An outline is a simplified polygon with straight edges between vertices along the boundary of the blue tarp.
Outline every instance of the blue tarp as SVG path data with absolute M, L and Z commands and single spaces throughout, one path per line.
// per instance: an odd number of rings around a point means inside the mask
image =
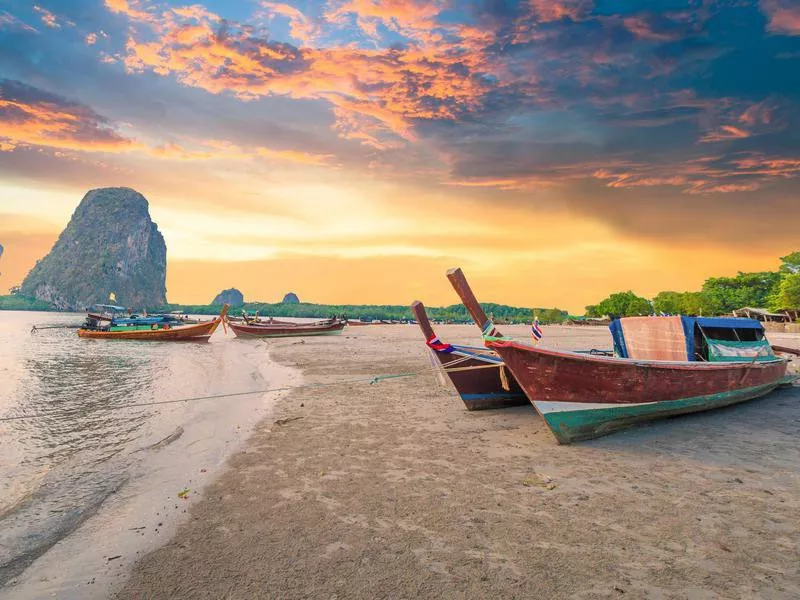
M 718 328 L 741 329 L 756 329 L 763 330 L 763 324 L 756 320 L 745 318 L 723 317 L 682 317 L 684 323 L 688 320 L 692 320 L 697 324 L 704 328 Z
M 614 319 L 609 325 L 612 336 L 614 351 L 616 356 L 624 358 L 628 358 L 628 354 L 621 325 L 619 319 Z
M 690 360 L 695 360 L 695 340 L 694 332 L 696 324 L 705 329 L 719 328 L 726 329 L 753 329 L 763 331 L 763 325 L 757 320 L 744 318 L 724 317 L 693 317 L 681 316 L 686 343 L 687 354 Z M 617 356 L 625 358 L 629 357 L 620 320 L 615 318 L 609 326 L 613 341 L 614 349 Z

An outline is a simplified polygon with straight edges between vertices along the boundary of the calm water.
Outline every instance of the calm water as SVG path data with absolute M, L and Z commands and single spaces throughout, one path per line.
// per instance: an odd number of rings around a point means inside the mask
M 237 340 L 223 334 L 221 327 L 208 344 L 81 340 L 72 329 L 50 329 L 31 334 L 31 326 L 81 323 L 82 315 L 0 311 L 0 417 L 32 415 L 24 419 L 0 422 L 0 586 L 16 584 L 25 568 L 98 511 L 111 495 L 123 491 L 133 505 L 136 496 L 164 486 L 162 496 L 174 498 L 181 486 L 196 485 L 198 474 L 220 464 L 242 432 L 264 414 L 270 403 L 264 395 L 146 407 L 131 407 L 130 404 L 268 388 L 270 376 L 265 374 L 266 352 L 265 342 Z M 122 517 L 105 517 L 112 529 L 146 518 L 139 509 L 121 508 Z M 38 591 L 57 592 L 84 574 L 72 574 Z M 84 568 L 95 558 L 88 555 Z

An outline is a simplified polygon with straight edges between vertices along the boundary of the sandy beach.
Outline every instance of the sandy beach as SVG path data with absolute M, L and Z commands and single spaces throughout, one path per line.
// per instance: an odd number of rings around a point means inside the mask
M 190 518 L 167 544 L 139 560 L 117 598 L 688 598 L 800 598 L 800 388 L 794 387 L 736 407 L 670 419 L 573 446 L 559 446 L 531 407 L 467 413 L 448 381 L 443 387 L 431 371 L 412 377 L 326 387 L 308 387 L 288 392 L 215 482 L 191 505 Z M 325 384 L 383 374 L 424 371 L 431 366 L 416 326 L 350 327 L 342 336 L 264 342 L 273 361 L 302 370 L 305 384 Z M 546 341 L 554 347 L 610 347 L 607 330 L 554 327 L 546 329 Z M 468 326 L 438 327 L 442 339 L 474 343 L 477 333 Z M 800 336 L 788 336 L 776 341 L 800 345 Z

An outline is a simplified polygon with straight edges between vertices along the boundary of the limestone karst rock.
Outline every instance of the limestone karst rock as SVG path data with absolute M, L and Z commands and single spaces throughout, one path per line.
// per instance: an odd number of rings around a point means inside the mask
M 242 292 L 235 288 L 231 288 L 222 291 L 215 297 L 211 304 L 218 305 L 228 304 L 232 306 L 236 306 L 244 304 L 244 298 Z
M 49 302 L 62 310 L 81 310 L 95 303 L 113 303 L 136 309 L 157 307 L 166 303 L 166 246 L 162 235 L 150 217 L 148 203 L 143 195 L 130 188 L 101 188 L 89 191 L 80 202 L 66 228 L 61 234 L 49 254 L 39 261 L 29 273 L 21 285 L 21 294 Z

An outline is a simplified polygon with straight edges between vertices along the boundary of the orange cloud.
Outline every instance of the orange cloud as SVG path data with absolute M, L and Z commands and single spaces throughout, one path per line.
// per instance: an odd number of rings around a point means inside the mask
M 320 28 L 298 9 L 290 5 L 277 2 L 261 1 L 261 7 L 265 9 L 267 18 L 271 19 L 278 16 L 286 18 L 289 22 L 289 32 L 291 37 L 307 45 L 311 44 L 320 34 Z
M 589 0 L 529 0 L 530 7 L 539 22 L 548 22 L 557 21 L 568 18 L 574 21 L 581 20 L 588 13 L 593 3 Z
M 151 14 L 140 8 L 141 4 L 138 0 L 105 0 L 105 5 L 111 12 L 125 15 L 130 19 L 136 21 L 151 22 L 155 22 L 155 15 Z
M 330 160 L 333 156 L 290 150 L 276 150 L 263 147 L 256 147 L 255 152 L 258 156 L 272 160 L 291 162 L 309 165 L 318 165 L 323 164 Z
M 778 34 L 793 35 L 800 35 L 800 5 L 794 0 L 761 0 L 760 6 L 762 11 L 768 17 L 768 31 Z
M 95 152 L 122 152 L 130 150 L 136 146 L 135 142 L 121 136 L 100 117 L 84 107 L 76 105 L 61 105 L 51 99 L 44 99 L 37 101 L 28 101 L 8 99 L 8 89 L 4 97 L 0 94 L 0 141 L 3 145 L 0 149 L 9 151 L 21 146 L 41 146 L 69 150 L 77 150 Z
M 0 12 L 0 29 L 19 29 L 33 33 L 38 33 L 37 30 L 13 15 L 5 11 Z
M 439 2 L 422 0 L 349 0 L 328 13 L 328 17 L 331 21 L 341 23 L 349 15 L 353 15 L 360 28 L 370 37 L 374 39 L 379 39 L 378 26 L 382 25 L 388 29 L 402 33 L 414 38 L 429 31 L 435 27 L 434 19 L 441 11 L 443 7 Z
M 302 48 L 254 37 L 250 29 L 228 21 L 223 31 L 217 26 L 218 17 L 204 12 L 191 15 L 189 20 L 178 18 L 182 13 L 173 9 L 174 18 L 167 19 L 145 32 L 134 31 L 127 41 L 124 62 L 130 72 L 151 71 L 161 75 L 173 75 L 182 83 L 214 93 L 230 92 L 245 100 L 270 95 L 287 95 L 295 98 L 323 99 L 331 104 L 337 118 L 335 128 L 344 137 L 377 147 L 384 145 L 387 132 L 404 140 L 415 140 L 414 123 L 417 119 L 452 120 L 479 107 L 485 94 L 502 87 L 497 81 L 489 82 L 481 75 L 490 65 L 483 53 L 470 46 L 475 39 L 457 37 L 434 48 L 418 46 L 373 50 L 344 46 L 325 48 Z M 364 8 L 359 17 L 380 19 L 395 27 L 431 27 L 430 19 L 440 10 L 431 4 L 397 0 L 387 4 L 355 0 L 338 8 L 333 15 L 338 19 L 354 10 Z M 310 40 L 315 34 L 312 24 L 299 11 L 281 4 L 265 2 L 262 7 L 291 19 L 299 37 Z M 467 37 L 473 33 L 469 28 L 461 28 Z
M 42 21 L 47 27 L 54 28 L 60 28 L 61 26 L 58 21 L 57 17 L 51 12 L 37 5 L 33 6 L 34 11 L 38 12 Z
M 704 135 L 699 141 L 703 143 L 726 141 L 736 139 L 740 139 L 750 137 L 751 133 L 740 128 L 730 125 L 723 125 L 718 130 L 710 132 Z

